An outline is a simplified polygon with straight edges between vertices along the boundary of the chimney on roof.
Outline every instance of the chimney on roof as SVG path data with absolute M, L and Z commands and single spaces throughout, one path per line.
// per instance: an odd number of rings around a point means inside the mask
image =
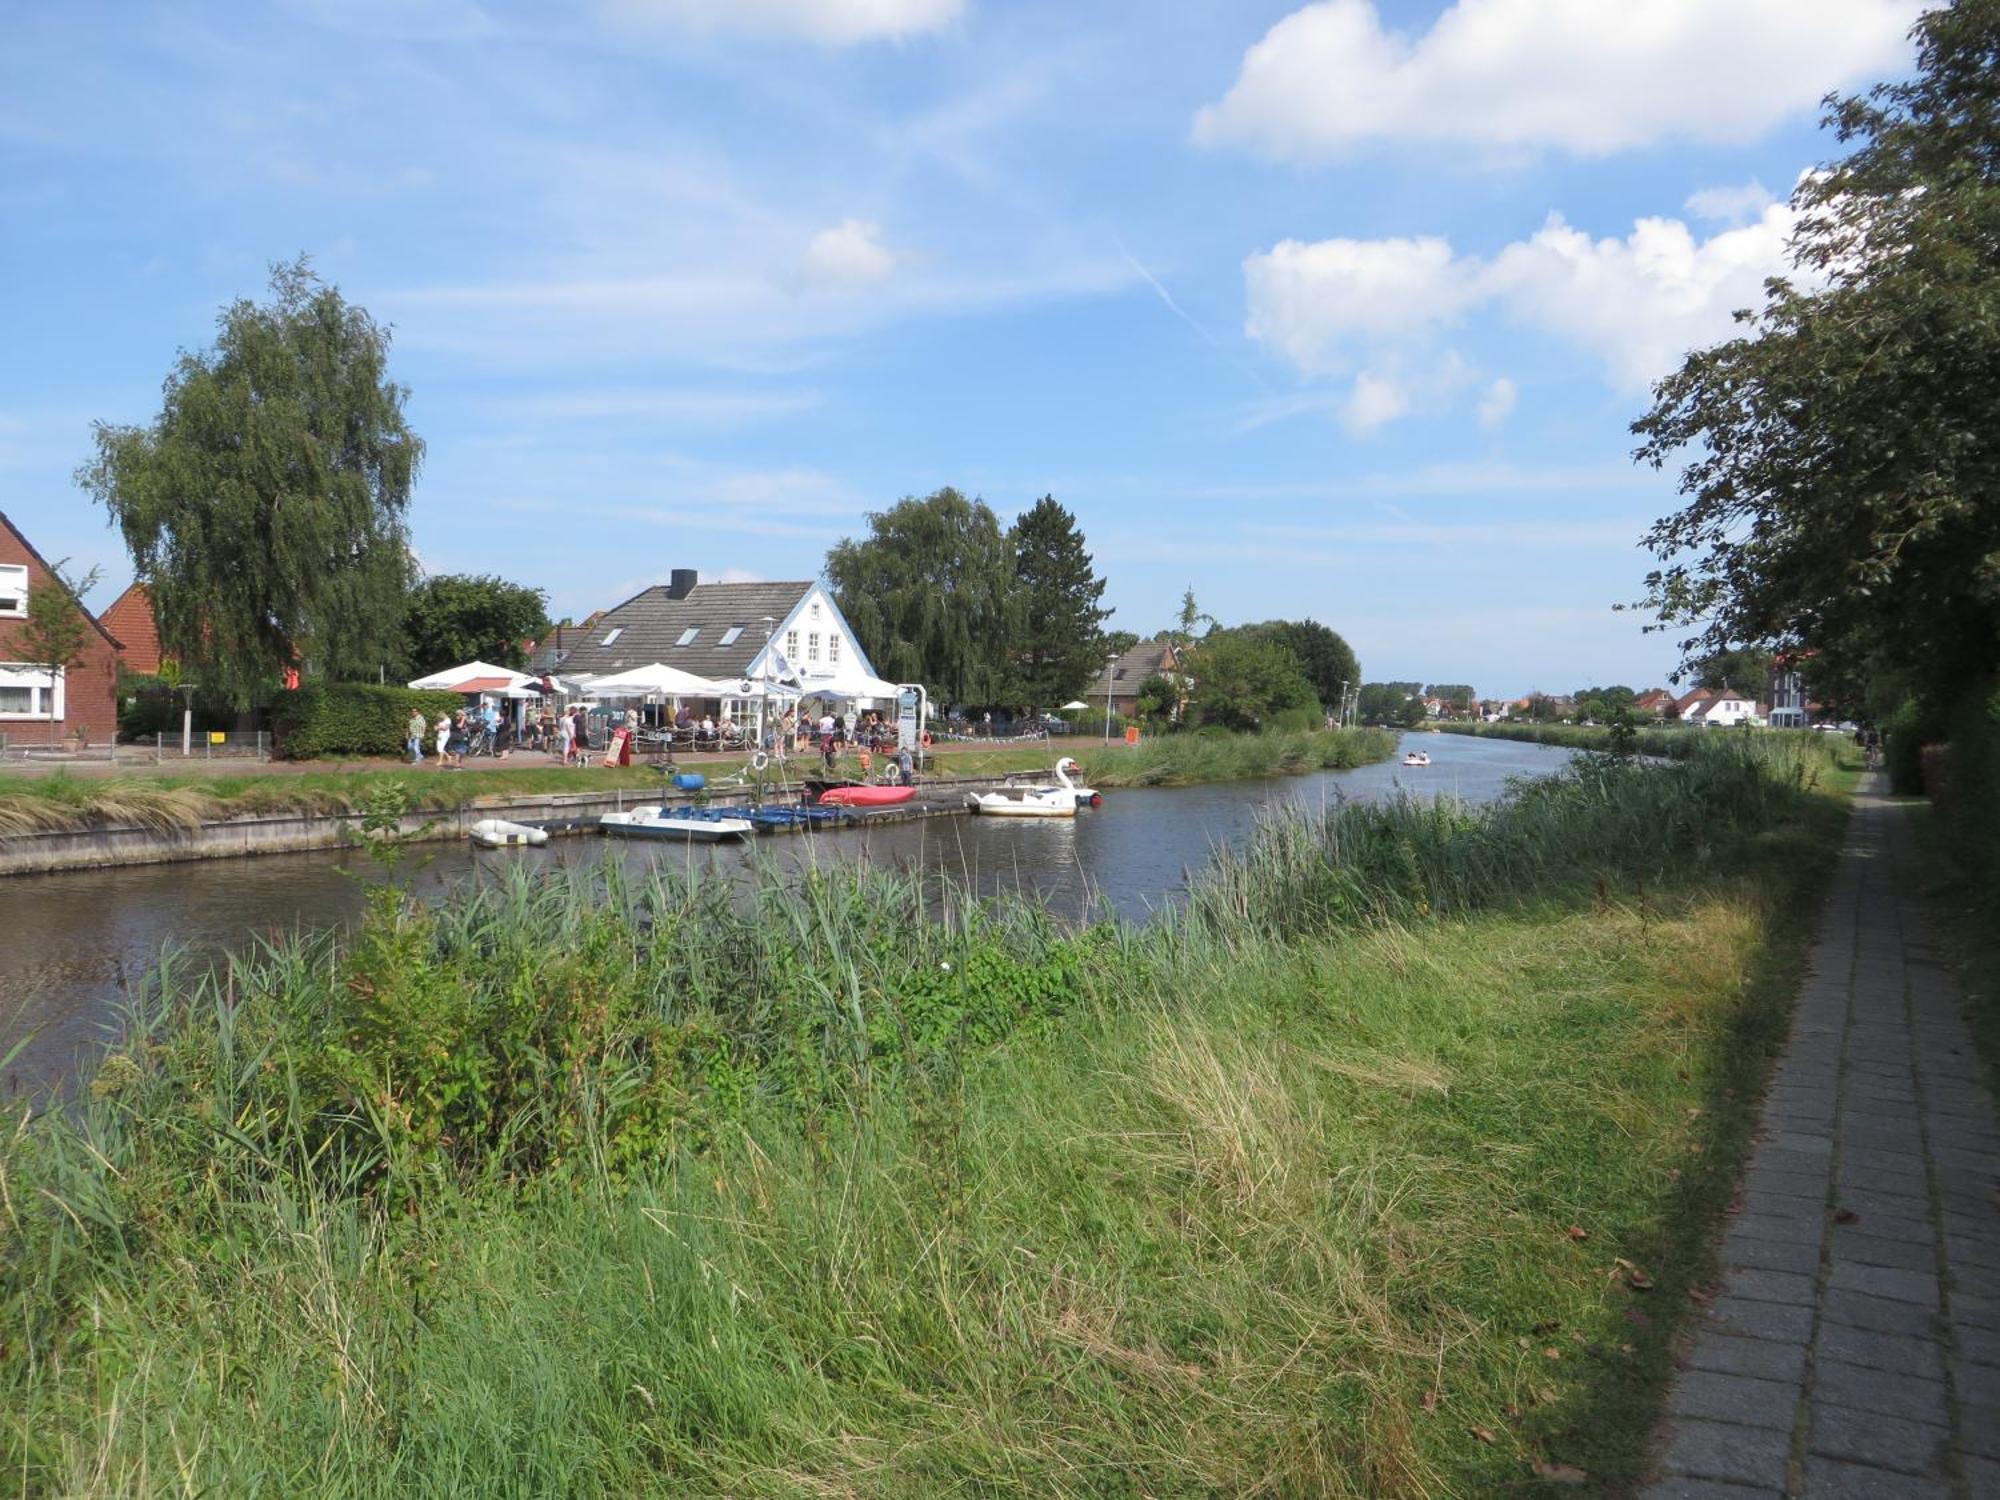
M 685 598 L 698 583 L 698 573 L 696 569 L 676 568 L 671 571 L 666 593 L 668 598 L 677 600 Z

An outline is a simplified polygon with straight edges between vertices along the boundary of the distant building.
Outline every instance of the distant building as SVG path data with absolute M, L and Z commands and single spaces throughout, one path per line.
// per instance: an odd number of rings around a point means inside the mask
M 129 672 L 156 676 L 163 661 L 155 611 L 148 590 L 142 582 L 135 581 L 99 615 L 102 623 L 122 644 L 121 660 Z
M 1676 701 L 1675 696 L 1662 688 L 1655 688 L 1639 694 L 1633 701 L 1634 713 L 1656 720 L 1675 717 Z
M 1726 687 L 1720 690 L 1697 690 L 1678 700 L 1679 716 L 1684 723 L 1701 727 L 1731 727 L 1744 723 L 1757 724 L 1760 718 L 1755 700 L 1733 689 Z
M 10 744 L 52 744 L 81 732 L 92 743 L 115 740 L 117 725 L 116 671 L 120 642 L 79 600 L 75 605 L 89 627 L 79 666 L 50 672 L 39 665 L 22 661 L 21 628 L 28 615 L 28 602 L 35 590 L 60 587 L 44 559 L 4 514 L 0 512 L 0 739 Z
M 1093 709 L 1101 709 L 1109 700 L 1113 713 L 1121 717 L 1133 717 L 1136 711 L 1138 690 L 1149 679 L 1156 676 L 1172 681 L 1177 679 L 1179 660 L 1172 643 L 1157 641 L 1142 641 L 1126 651 L 1101 671 L 1083 697 Z
M 717 682 L 761 678 L 768 644 L 782 652 L 807 692 L 836 678 L 877 675 L 830 593 L 819 582 L 700 583 L 695 569 L 674 569 L 667 584 L 651 587 L 593 618 L 587 627 L 566 628 L 568 643 L 558 652 L 545 647 L 534 654 L 536 670 L 554 670 L 565 676 L 602 676 L 659 662 Z M 725 710 L 748 717 L 753 707 L 724 697 Z
M 1808 703 L 1800 664 L 1810 653 L 1774 656 L 1768 686 L 1768 721 L 1773 728 L 1806 728 L 1813 721 L 1815 705 Z

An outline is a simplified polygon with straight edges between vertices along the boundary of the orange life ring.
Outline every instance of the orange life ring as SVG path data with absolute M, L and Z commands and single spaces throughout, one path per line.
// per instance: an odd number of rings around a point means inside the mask
M 921 734 L 920 743 L 922 747 L 927 748 L 931 747 L 933 742 L 931 732 L 925 731 Z

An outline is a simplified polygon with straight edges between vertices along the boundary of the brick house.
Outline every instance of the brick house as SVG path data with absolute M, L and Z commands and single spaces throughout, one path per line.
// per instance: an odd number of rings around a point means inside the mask
M 122 659 L 129 672 L 146 675 L 158 674 L 163 660 L 154 608 L 148 590 L 142 582 L 134 581 L 122 594 L 100 613 L 99 618 L 105 629 L 121 643 Z
M 114 741 L 117 728 L 116 672 L 121 645 L 100 620 L 79 603 L 77 607 L 90 627 L 78 666 L 51 675 L 41 667 L 21 661 L 17 641 L 34 590 L 59 587 L 45 560 L 5 515 L 0 512 L 0 739 L 10 744 L 50 744 L 81 732 L 91 744 Z
M 1175 649 L 1169 642 L 1142 641 L 1132 647 L 1099 672 L 1091 687 L 1080 696 L 1094 709 L 1101 710 L 1108 697 L 1113 712 L 1121 718 L 1132 717 L 1136 712 L 1138 691 L 1145 681 L 1155 676 L 1174 681 L 1180 665 Z

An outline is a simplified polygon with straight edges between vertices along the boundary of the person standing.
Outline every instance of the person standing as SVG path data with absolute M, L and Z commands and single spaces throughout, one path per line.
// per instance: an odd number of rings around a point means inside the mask
M 559 716 L 557 725 L 562 763 L 567 767 L 571 762 L 574 749 L 575 726 L 571 711 L 566 709 Z
M 499 709 L 495 703 L 490 702 L 485 705 L 482 716 L 483 739 L 483 753 L 492 756 L 497 756 L 500 719 Z
M 442 770 L 446 766 L 451 728 L 451 719 L 449 714 L 441 711 L 439 719 L 434 727 L 435 748 L 438 760 L 438 768 Z
M 427 719 L 421 709 L 413 708 L 406 726 L 406 747 L 409 753 L 412 765 L 421 765 L 424 760 L 424 740 L 426 736 Z

